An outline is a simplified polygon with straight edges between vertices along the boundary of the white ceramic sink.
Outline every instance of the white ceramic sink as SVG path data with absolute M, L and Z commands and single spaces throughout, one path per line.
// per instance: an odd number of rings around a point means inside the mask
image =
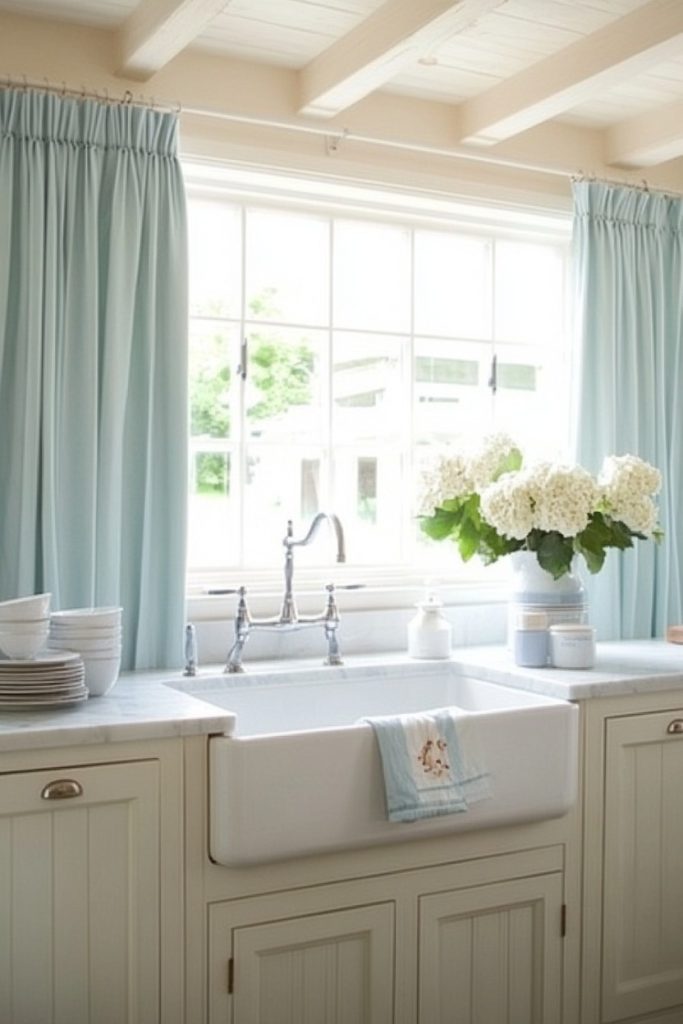
M 566 702 L 458 675 L 449 662 L 411 662 L 400 659 L 351 667 L 303 669 L 229 676 L 222 675 L 171 682 L 172 686 L 237 714 L 233 734 L 210 739 L 210 845 L 213 858 L 224 865 L 238 865 L 555 817 L 564 814 L 577 798 L 578 708 Z M 358 720 L 366 716 L 395 714 L 453 706 L 469 714 L 469 731 L 482 767 L 490 773 L 492 795 L 463 812 L 408 824 L 387 822 L 380 760 L 371 726 Z

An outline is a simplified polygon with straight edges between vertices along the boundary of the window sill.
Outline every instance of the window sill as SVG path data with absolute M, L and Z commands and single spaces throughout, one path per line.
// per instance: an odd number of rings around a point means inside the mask
M 496 571 L 495 578 L 473 578 L 469 580 L 446 578 L 427 572 L 411 574 L 377 570 L 354 571 L 347 567 L 334 566 L 327 569 L 298 571 L 293 589 L 300 614 L 316 614 L 323 609 L 326 596 L 325 585 L 335 581 L 337 604 L 341 612 L 375 611 L 411 608 L 422 598 L 427 585 L 432 586 L 446 607 L 506 603 L 508 589 L 504 574 Z M 235 616 L 237 594 L 209 594 L 207 590 L 246 586 L 248 603 L 251 614 L 257 617 L 277 615 L 282 599 L 282 574 L 252 572 L 240 574 L 231 574 L 226 584 L 226 573 L 219 579 L 194 582 L 187 597 L 187 615 L 189 622 L 224 621 Z

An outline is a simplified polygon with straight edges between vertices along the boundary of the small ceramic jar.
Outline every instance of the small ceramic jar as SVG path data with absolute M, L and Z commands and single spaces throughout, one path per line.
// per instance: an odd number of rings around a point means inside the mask
M 556 668 L 571 669 L 591 669 L 595 663 L 595 628 L 587 625 L 570 623 L 552 625 L 549 630 L 550 656 L 550 664 Z
M 543 667 L 547 665 L 548 659 L 548 628 L 547 615 L 542 612 L 523 612 L 518 614 L 513 636 L 514 640 L 513 646 L 515 663 L 519 666 L 526 667 Z

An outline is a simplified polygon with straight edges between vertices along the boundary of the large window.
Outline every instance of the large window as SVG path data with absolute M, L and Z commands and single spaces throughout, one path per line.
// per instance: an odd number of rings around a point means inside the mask
M 415 523 L 415 482 L 423 456 L 438 445 L 505 428 L 535 455 L 561 455 L 567 446 L 568 366 L 565 338 L 566 228 L 557 217 L 550 228 L 520 217 L 439 216 L 415 210 L 353 205 L 273 196 L 244 198 L 234 192 L 196 188 L 190 196 L 191 338 L 191 492 L 189 562 L 194 573 L 279 569 L 287 519 L 301 532 L 318 509 L 337 512 L 345 528 L 349 562 L 356 566 L 421 567 L 442 556 L 421 539 Z M 326 547 L 315 545 L 324 561 Z

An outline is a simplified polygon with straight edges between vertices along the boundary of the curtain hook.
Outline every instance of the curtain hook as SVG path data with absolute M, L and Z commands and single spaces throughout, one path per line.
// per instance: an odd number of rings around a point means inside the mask
M 129 105 L 133 100 L 133 96 L 132 92 L 128 89 L 126 89 L 122 97 L 121 103 L 125 105 Z
M 23 84 L 23 88 L 24 92 L 28 92 L 28 82 L 27 77 L 25 73 L 22 74 Z
M 63 99 L 66 97 L 67 89 L 66 83 L 64 79 L 62 82 L 61 97 Z
M 181 114 L 182 110 L 182 106 L 180 101 L 176 101 L 176 105 L 175 112 L 178 117 Z

